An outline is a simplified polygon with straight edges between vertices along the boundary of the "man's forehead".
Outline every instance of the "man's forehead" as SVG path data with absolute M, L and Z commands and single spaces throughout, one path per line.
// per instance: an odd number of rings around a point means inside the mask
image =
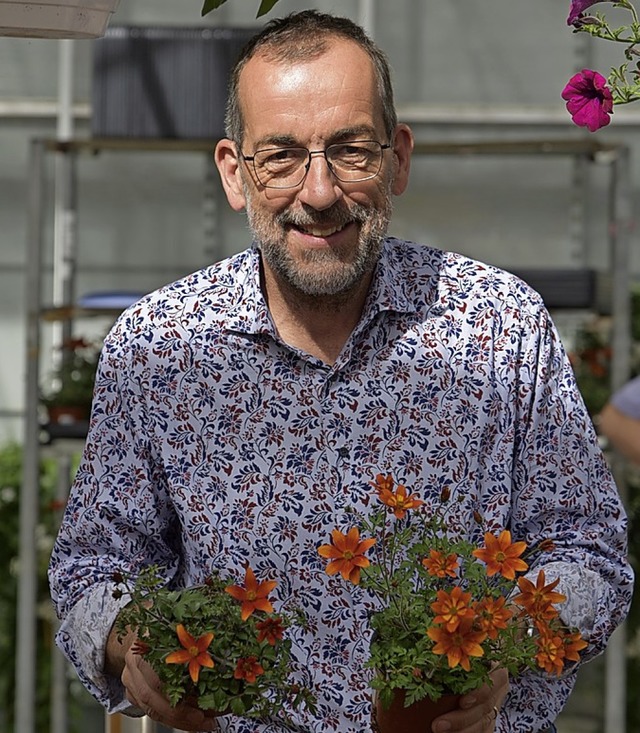
M 351 70 L 355 78 L 361 78 L 363 73 L 373 78 L 375 74 L 373 62 L 364 49 L 352 40 L 339 38 L 334 38 L 305 54 L 302 50 L 292 54 L 278 54 L 272 49 L 259 50 L 246 63 L 240 74 L 240 91 L 243 92 L 243 81 L 250 81 L 250 85 L 254 84 L 256 78 L 261 79 L 262 84 L 272 81 L 284 86 L 288 83 L 292 85 L 308 72 L 309 67 L 325 67 L 329 70 L 341 71 L 346 74 Z
M 277 118 L 283 122 L 303 119 L 317 121 L 320 125 L 330 116 L 336 116 L 331 124 L 338 127 L 349 125 L 371 125 L 381 112 L 382 107 L 374 67 L 367 53 L 353 42 L 340 42 L 331 45 L 321 54 L 294 60 L 276 58 L 272 55 L 258 54 L 248 61 L 239 79 L 239 98 L 246 126 L 263 128 Z

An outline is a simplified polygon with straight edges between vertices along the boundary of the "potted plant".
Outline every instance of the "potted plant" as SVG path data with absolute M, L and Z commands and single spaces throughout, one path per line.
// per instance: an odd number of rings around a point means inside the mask
M 43 395 L 41 400 L 47 410 L 50 424 L 67 424 L 89 420 L 95 377 L 100 350 L 92 343 L 80 338 L 69 340 L 63 344 L 59 366 L 51 373 L 51 387 Z
M 367 518 L 354 512 L 358 521 L 344 533 L 337 528 L 331 532 L 331 542 L 318 547 L 319 555 L 329 561 L 325 571 L 330 575 L 339 573 L 343 579 L 370 591 L 378 604 L 370 619 L 373 634 L 367 666 L 373 671 L 372 687 L 377 695 L 374 728 L 382 733 L 414 731 L 418 719 L 423 730 L 429 730 L 429 721 L 456 705 L 459 696 L 490 681 L 490 671 L 498 665 L 514 675 L 527 668 L 539 667 L 552 674 L 561 674 L 566 661 L 578 662 L 580 650 L 587 646 L 578 633 L 562 626 L 555 604 L 564 600 L 564 596 L 554 590 L 559 580 L 547 584 L 543 570 L 539 571 L 535 583 L 525 577 L 530 557 L 553 548 L 549 541 L 534 549 L 519 541 L 513 542 L 507 529 L 496 535 L 484 531 L 484 546 L 475 547 L 464 538 L 449 535 L 448 517 L 451 508 L 448 489 L 443 490 L 440 503 L 432 508 L 389 475 L 378 474 L 372 483 L 378 505 Z
M 202 586 L 173 590 L 165 587 L 160 568 L 150 565 L 134 580 L 116 572 L 114 598 L 127 598 L 130 602 L 119 614 L 115 627 L 122 637 L 131 628 L 138 634 L 133 651 L 143 656 L 160 678 L 169 701 L 174 705 L 186 698 L 194 700 L 201 709 L 233 714 L 251 718 L 280 715 L 286 721 L 285 706 L 295 708 L 302 704 L 313 707 L 313 696 L 289 679 L 291 642 L 286 631 L 295 623 L 304 624 L 304 618 L 297 608 L 275 610 L 268 596 L 277 584 L 271 580 L 258 580 L 250 567 L 246 566 L 242 585 L 213 573 Z

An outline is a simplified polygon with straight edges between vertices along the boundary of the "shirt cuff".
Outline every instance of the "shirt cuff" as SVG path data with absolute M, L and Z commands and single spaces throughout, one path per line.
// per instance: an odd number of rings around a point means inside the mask
M 596 625 L 597 604 L 596 599 L 604 597 L 607 591 L 606 584 L 598 573 L 576 563 L 556 561 L 547 564 L 527 574 L 528 579 L 534 583 L 539 569 L 543 569 L 545 573 L 545 579 L 547 584 L 559 579 L 555 591 L 561 593 L 566 596 L 566 600 L 559 606 L 559 614 L 562 621 L 567 627 L 576 628 L 585 640 L 592 639 Z
M 139 715 L 142 713 L 126 700 L 124 687 L 119 679 L 108 675 L 104 672 L 106 647 L 108 638 L 118 613 L 126 605 L 127 599 L 113 599 L 113 584 L 102 583 L 86 591 L 82 597 L 64 618 L 56 635 L 56 643 L 77 672 L 78 676 L 91 694 L 111 713 L 119 712 L 129 715 Z

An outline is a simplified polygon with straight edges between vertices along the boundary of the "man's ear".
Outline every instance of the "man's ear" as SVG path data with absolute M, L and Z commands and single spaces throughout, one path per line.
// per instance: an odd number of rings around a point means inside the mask
M 214 160 L 219 172 L 224 190 L 231 208 L 235 211 L 240 211 L 244 209 L 246 204 L 246 200 L 243 189 L 240 169 L 241 161 L 238 155 L 235 143 L 225 137 L 217 143 L 214 154 Z
M 411 157 L 414 145 L 414 140 L 412 131 L 406 124 L 402 123 L 397 125 L 392 143 L 392 152 L 394 153 L 396 166 L 392 189 L 393 195 L 399 195 L 404 192 L 408 184 L 409 178 Z

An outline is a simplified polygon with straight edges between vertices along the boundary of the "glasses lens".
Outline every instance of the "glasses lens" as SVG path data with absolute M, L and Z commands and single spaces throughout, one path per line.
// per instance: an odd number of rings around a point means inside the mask
M 282 188 L 297 186 L 303 180 L 308 153 L 306 148 L 281 148 L 263 150 L 256 152 L 254 158 L 254 166 L 257 177 L 261 184 L 267 187 Z
M 328 161 L 337 178 L 343 181 L 360 181 L 369 179 L 377 175 L 381 167 L 382 159 L 382 146 L 377 141 L 357 141 L 345 143 L 335 144 L 328 147 L 326 153 Z

